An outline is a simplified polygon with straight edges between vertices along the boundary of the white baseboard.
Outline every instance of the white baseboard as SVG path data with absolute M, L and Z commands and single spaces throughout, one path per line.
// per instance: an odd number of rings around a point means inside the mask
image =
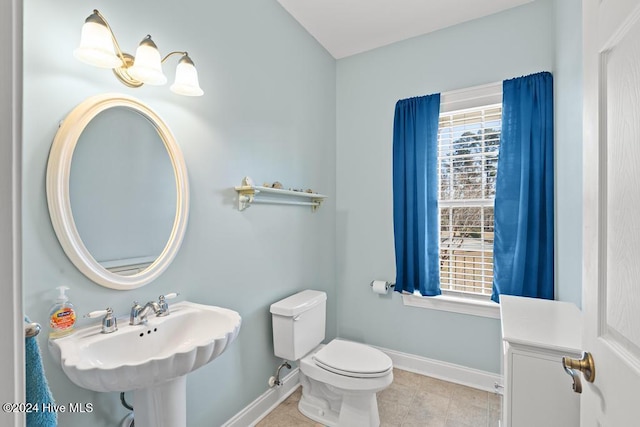
M 296 367 L 282 379 L 282 386 L 269 389 L 232 418 L 222 425 L 222 427 L 241 427 L 254 426 L 294 392 L 300 384 L 299 377 L 299 368 Z
M 502 385 L 502 379 L 501 375 L 414 355 L 377 347 L 392 359 L 394 367 L 400 369 L 491 392 L 502 393 L 502 388 L 495 389 L 495 383 Z M 226 422 L 222 427 L 239 427 L 254 426 L 297 389 L 300 384 L 299 375 L 299 368 L 294 368 L 288 375 L 283 378 L 281 387 L 269 389 L 237 414 Z
M 502 393 L 502 387 L 496 388 L 496 384 L 502 385 L 503 381 L 502 376 L 498 374 L 441 361 L 379 347 L 376 347 L 385 353 L 392 359 L 394 367 L 403 370 L 440 379 L 446 381 L 500 394 Z

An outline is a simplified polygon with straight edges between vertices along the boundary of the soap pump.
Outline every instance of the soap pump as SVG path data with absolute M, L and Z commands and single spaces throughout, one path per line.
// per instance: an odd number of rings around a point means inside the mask
M 49 313 L 50 319 L 50 331 L 49 338 L 53 339 L 62 337 L 71 334 L 73 331 L 76 320 L 76 314 L 73 306 L 70 302 L 66 292 L 69 288 L 64 286 L 57 287 L 59 294 L 51 308 Z

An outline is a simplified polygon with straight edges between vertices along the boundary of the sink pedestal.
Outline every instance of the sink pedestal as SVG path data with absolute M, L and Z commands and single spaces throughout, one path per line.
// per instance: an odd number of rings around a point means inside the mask
M 186 376 L 182 376 L 173 380 L 154 386 L 143 389 L 135 390 L 133 394 L 134 420 L 136 427 L 186 427 Z

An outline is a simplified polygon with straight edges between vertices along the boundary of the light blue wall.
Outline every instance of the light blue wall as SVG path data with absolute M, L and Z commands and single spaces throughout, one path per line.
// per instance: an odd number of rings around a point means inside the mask
M 532 3 L 491 16 L 338 61 L 337 88 L 337 235 L 338 335 L 388 348 L 491 372 L 500 372 L 500 326 L 497 320 L 403 306 L 400 295 L 381 297 L 372 293 L 368 285 L 374 279 L 395 280 L 392 217 L 392 160 L 391 151 L 394 105 L 398 99 L 474 86 L 547 70 L 554 74 L 559 107 L 556 115 L 558 158 L 558 198 L 580 192 L 580 158 L 569 154 L 580 138 L 571 133 L 571 127 L 580 117 L 580 85 L 573 80 L 580 69 L 579 45 L 580 31 L 580 6 L 578 0 L 558 7 L 550 0 L 538 0 Z M 580 214 L 579 195 L 557 204 L 558 224 L 562 227 L 573 221 L 569 229 L 558 233 L 558 295 L 573 302 L 580 294 L 580 279 L 574 275 L 580 268 L 580 251 L 572 242 L 580 236 L 579 219 Z M 571 19 L 569 25 L 556 25 L 555 12 Z M 556 39 L 557 26 L 561 28 L 562 42 Z
M 582 134 L 582 9 L 581 0 L 555 0 L 556 22 L 555 86 L 556 90 L 555 103 L 556 123 L 556 237 L 556 299 L 571 302 L 581 308 L 582 292 Z
M 24 310 L 32 319 L 46 325 L 48 309 L 55 295 L 53 288 L 62 284 L 71 287 L 69 294 L 80 314 L 110 306 L 119 314 L 127 314 L 133 300 L 148 301 L 166 292 L 179 291 L 182 299 L 227 307 L 238 311 L 244 319 L 236 342 L 220 358 L 187 377 L 188 426 L 219 426 L 268 389 L 267 381 L 281 361 L 273 356 L 269 304 L 306 287 L 328 291 L 328 337 L 336 335 L 335 272 L 335 60 L 274 1 L 254 0 L 229 0 L 177 2 L 110 0 L 53 2 L 36 0 L 25 2 L 23 204 L 24 242 Z M 106 92 L 121 92 L 143 100 L 167 122 L 184 153 L 191 186 L 191 211 L 185 241 L 173 264 L 155 283 L 133 291 L 116 291 L 103 288 L 89 281 L 69 262 L 58 243 L 48 216 L 45 189 L 45 173 L 49 149 L 59 121 L 85 97 Z M 82 24 L 93 8 L 99 8 L 110 22 L 123 48 L 131 53 L 146 34 L 151 33 L 162 52 L 187 49 L 198 67 L 204 98 L 179 97 L 168 90 L 168 86 L 130 89 L 117 82 L 110 70 L 94 68 L 73 59 L 72 52 L 78 43 Z M 115 426 L 127 412 L 120 404 L 117 393 L 93 393 L 73 385 L 51 359 L 46 348 L 46 333 L 39 336 L 48 379 L 57 402 L 94 402 L 93 414 L 60 416 L 61 427 Z M 288 186 L 311 188 L 330 197 L 316 213 L 305 207 L 255 205 L 243 212 L 237 211 L 235 187 L 248 174 L 258 182 L 279 180 Z M 164 67 L 171 82 L 177 59 L 172 57 Z

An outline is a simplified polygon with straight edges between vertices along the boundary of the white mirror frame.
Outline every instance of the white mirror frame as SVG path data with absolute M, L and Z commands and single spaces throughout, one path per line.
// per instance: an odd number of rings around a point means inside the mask
M 181 151 L 168 127 L 156 113 L 143 103 L 135 98 L 120 94 L 102 94 L 88 98 L 75 107 L 62 122 L 52 144 L 47 167 L 46 182 L 46 189 L 49 212 L 55 232 L 64 251 L 73 264 L 86 276 L 97 284 L 113 289 L 124 290 L 135 289 L 156 279 L 172 262 L 180 247 L 186 230 L 189 210 L 189 191 L 186 165 Z M 112 107 L 126 107 L 139 113 L 148 119 L 157 130 L 169 154 L 174 171 L 177 197 L 176 204 L 176 213 L 170 237 L 164 249 L 158 258 L 144 270 L 134 275 L 126 276 L 115 274 L 106 269 L 95 260 L 82 241 L 75 224 L 70 204 L 69 183 L 73 153 L 81 134 L 90 121 L 101 112 Z

